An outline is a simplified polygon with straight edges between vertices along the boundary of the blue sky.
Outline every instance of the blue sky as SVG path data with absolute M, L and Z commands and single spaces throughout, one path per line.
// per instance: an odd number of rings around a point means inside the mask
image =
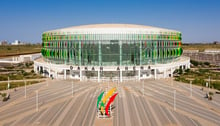
M 49 30 L 66 27 L 77 25 L 101 23 L 125 23 L 147 25 L 171 29 L 181 31 L 183 36 L 183 42 L 207 42 L 220 41 L 220 0 L 148 0 L 98 0 L 28 0 L 0 0 L 0 40 L 7 40 L 11 42 L 17 39 L 22 41 L 31 42 L 41 42 L 41 36 L 42 32 Z

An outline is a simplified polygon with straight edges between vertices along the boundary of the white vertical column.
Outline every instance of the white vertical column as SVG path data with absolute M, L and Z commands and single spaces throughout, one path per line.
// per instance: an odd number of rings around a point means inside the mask
M 66 69 L 64 69 L 64 80 L 66 80 Z
M 78 54 L 79 57 L 79 66 L 81 66 L 81 41 L 79 41 L 79 53 L 78 51 L 79 55 Z
M 36 74 L 37 70 L 37 67 L 34 63 L 34 71 Z
M 154 75 L 155 81 L 157 77 L 156 76 L 156 67 L 154 70 Z
M 51 74 L 51 63 L 50 61 L 49 68 L 49 73 L 48 71 L 49 74 L 49 78 Z
M 72 78 L 72 70 L 70 69 L 69 79 L 70 78 Z
M 139 49 L 140 58 L 139 56 L 140 59 L 140 67 L 142 64 L 142 44 L 140 44 Z M 141 41 L 139 42 L 141 43 Z
M 122 79 L 122 69 L 120 69 L 120 82 L 124 81 Z
M 56 79 L 58 79 L 58 74 L 57 70 L 55 71 L 56 75 Z
M 170 68 L 171 70 L 170 69 L 171 74 L 170 72 L 172 78 L 173 76 L 172 68 Z
M 42 66 L 43 74 L 44 77 L 45 75 L 44 70 L 44 66 Z
M 82 71 L 80 67 L 80 81 L 82 81 Z
M 138 76 L 139 82 L 140 80 L 140 76 L 141 72 L 140 74 L 140 69 L 139 67 Z
M 166 78 L 166 68 L 164 71 L 164 78 Z
M 48 76 L 49 78 L 51 73 L 50 72 L 50 67 L 48 70 Z
M 119 41 L 120 54 L 120 58 L 119 56 L 120 60 L 119 58 L 120 62 L 120 66 L 122 66 L 122 41 Z
M 99 69 L 100 67 L 101 65 L 102 67 L 102 59 L 101 46 L 101 41 L 99 41 L 98 53 L 99 63 Z
M 100 70 L 98 70 L 98 82 L 100 82 Z

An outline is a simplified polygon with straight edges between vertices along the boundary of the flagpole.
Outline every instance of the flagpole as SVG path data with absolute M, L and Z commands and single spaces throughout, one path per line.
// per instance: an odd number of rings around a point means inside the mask
M 10 87 L 9 79 L 9 75 L 8 77 L 8 91 Z

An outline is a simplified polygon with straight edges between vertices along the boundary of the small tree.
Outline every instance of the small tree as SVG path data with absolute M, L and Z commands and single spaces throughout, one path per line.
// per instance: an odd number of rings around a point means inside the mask
M 199 64 L 199 62 L 192 60 L 189 61 L 195 66 L 198 66 Z
M 190 72 L 190 69 L 186 69 L 185 72 L 188 73 Z
M 208 62 L 204 62 L 205 65 L 209 66 L 211 64 Z
M 43 74 L 43 70 L 41 68 L 40 70 L 40 74 Z
M 179 69 L 179 73 L 180 75 L 184 72 L 183 71 L 182 69 Z
M 34 70 L 31 70 L 31 73 L 34 73 Z

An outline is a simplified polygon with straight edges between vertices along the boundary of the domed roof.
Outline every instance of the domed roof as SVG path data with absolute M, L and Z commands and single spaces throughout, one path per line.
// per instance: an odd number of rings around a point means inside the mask
M 91 24 L 89 25 L 85 25 L 75 26 L 67 28 L 65 29 L 82 29 L 87 28 L 85 29 L 90 28 L 154 28 L 150 26 L 139 25 L 131 24 Z
M 161 28 L 149 26 L 142 25 L 128 24 L 91 24 L 89 25 L 85 25 L 75 26 L 59 29 L 48 31 L 43 33 L 49 33 L 47 32 L 54 34 L 52 33 L 65 34 L 130 34 L 128 33 L 135 34 L 157 34 L 165 32 L 176 32 L 180 33 L 178 31 Z

